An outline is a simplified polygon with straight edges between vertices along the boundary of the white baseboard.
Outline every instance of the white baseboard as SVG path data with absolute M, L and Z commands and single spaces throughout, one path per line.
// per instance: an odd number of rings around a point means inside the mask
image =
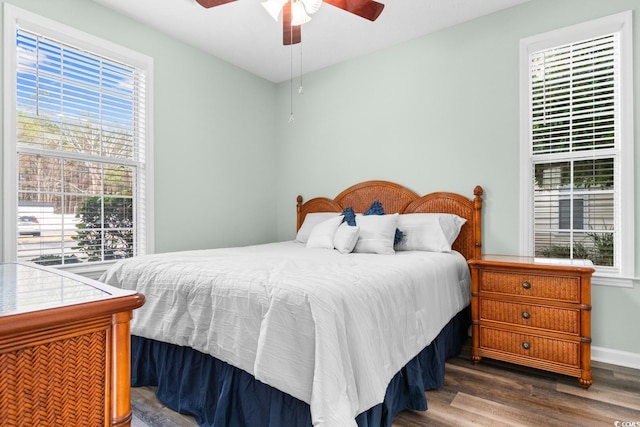
M 591 346 L 591 360 L 631 368 L 640 369 L 640 354 L 599 347 Z

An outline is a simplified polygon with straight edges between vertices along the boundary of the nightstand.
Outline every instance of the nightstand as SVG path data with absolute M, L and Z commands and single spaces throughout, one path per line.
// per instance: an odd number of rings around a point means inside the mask
M 474 363 L 479 363 L 482 357 L 486 357 L 577 377 L 584 388 L 588 388 L 592 383 L 591 358 L 591 277 L 594 271 L 593 264 L 588 260 L 550 259 L 501 255 L 484 255 L 469 261 L 472 279 L 472 341 L 471 358 Z

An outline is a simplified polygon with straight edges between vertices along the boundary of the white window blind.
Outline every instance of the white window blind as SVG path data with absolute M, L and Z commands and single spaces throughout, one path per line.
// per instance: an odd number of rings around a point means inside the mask
M 607 36 L 536 52 L 531 55 L 531 67 L 532 145 L 534 155 L 556 153 L 571 153 L 590 150 L 601 150 L 615 147 L 616 95 L 617 74 L 616 57 L 619 53 L 617 35 L 613 34 Z
M 16 97 L 17 215 L 18 221 L 16 260 L 51 265 L 62 265 L 105 261 L 129 257 L 144 252 L 145 232 L 145 176 L 146 82 L 144 70 L 93 52 L 73 46 L 19 27 L 16 33 Z M 19 218 L 36 219 L 37 223 L 23 224 Z
M 633 147 L 631 87 L 631 14 L 626 12 L 521 40 L 522 99 L 524 112 L 521 154 L 523 207 L 522 222 L 523 254 L 540 257 L 590 259 L 596 267 L 596 275 L 612 281 L 633 280 L 634 261 L 633 254 Z
M 537 256 L 568 258 L 589 258 L 598 266 L 615 267 L 615 209 L 616 120 L 617 74 L 616 57 L 619 53 L 617 35 L 611 34 L 605 36 L 534 52 L 530 57 L 531 143 L 534 173 L 534 228 L 535 252 Z

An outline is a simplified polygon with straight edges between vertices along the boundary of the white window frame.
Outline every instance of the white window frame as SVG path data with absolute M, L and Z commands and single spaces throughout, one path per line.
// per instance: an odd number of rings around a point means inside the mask
M 531 116 L 529 77 L 529 58 L 531 53 L 608 34 L 620 33 L 620 55 L 619 59 L 620 75 L 618 90 L 620 95 L 617 111 L 620 126 L 616 129 L 617 163 L 618 193 L 615 197 L 615 202 L 619 204 L 619 213 L 616 224 L 615 237 L 620 269 L 617 273 L 597 269 L 592 279 L 593 284 L 632 287 L 638 279 L 635 277 L 634 182 L 633 79 L 632 60 L 632 11 L 628 11 L 526 38 L 520 41 L 520 221 L 520 254 L 530 256 L 534 254 L 533 219 L 533 187 L 532 146 L 530 138 Z
M 16 227 L 17 186 L 16 137 L 16 67 L 16 34 L 18 27 L 27 29 L 67 44 L 137 67 L 145 72 L 147 88 L 145 104 L 146 114 L 145 127 L 144 176 L 137 179 L 144 180 L 145 193 L 141 196 L 144 201 L 144 215 L 137 215 L 136 222 L 141 224 L 137 249 L 137 254 L 153 253 L 154 245 L 154 231 L 153 134 L 153 59 L 145 55 L 9 4 L 4 3 L 4 142 L 4 160 L 2 222 L 2 234 L 4 243 L 0 249 L 0 259 L 4 262 L 16 261 L 17 250 Z M 96 278 L 114 261 L 105 261 L 65 265 L 56 267 L 80 274 Z

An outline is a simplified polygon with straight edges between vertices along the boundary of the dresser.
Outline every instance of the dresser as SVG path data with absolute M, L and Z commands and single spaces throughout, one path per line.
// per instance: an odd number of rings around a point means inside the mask
M 474 363 L 479 363 L 482 357 L 495 359 L 576 377 L 585 389 L 592 385 L 591 358 L 591 278 L 594 268 L 590 260 L 550 259 L 500 255 L 484 255 L 469 261 L 472 278 L 472 339 L 471 358 Z
M 0 424 L 4 427 L 23 426 L 27 427 L 70 426 L 129 426 L 131 421 L 130 384 L 130 321 L 133 310 L 143 305 L 144 296 L 135 292 L 120 290 L 80 276 L 33 264 L 6 263 L 0 265 Z

